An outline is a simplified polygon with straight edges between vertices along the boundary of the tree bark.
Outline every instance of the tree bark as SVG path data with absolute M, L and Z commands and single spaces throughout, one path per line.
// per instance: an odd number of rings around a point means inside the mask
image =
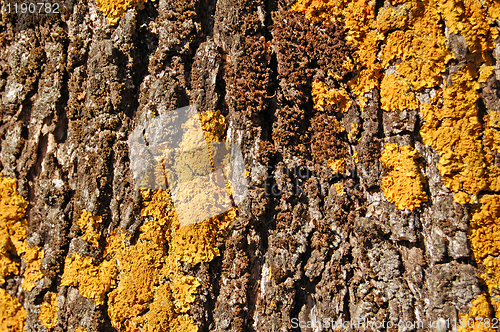
M 160 0 L 127 10 L 116 25 L 110 25 L 93 0 L 60 2 L 60 14 L 3 13 L 0 24 L 0 175 L 17 180 L 17 193 L 26 201 L 26 237 L 21 239 L 44 254 L 38 258 L 40 277 L 33 280 L 34 288 L 22 287 L 27 272 L 37 259 L 28 261 L 15 242 L 3 255 L 17 264 L 19 272 L 7 273 L 2 287 L 26 312 L 26 317 L 11 315 L 5 300 L 0 309 L 2 324 L 15 332 L 15 323 L 4 323 L 12 317 L 25 331 L 162 331 L 183 329 L 150 321 L 140 321 L 153 307 L 163 283 L 175 283 L 172 276 L 150 282 L 147 287 L 130 275 L 130 294 L 111 293 L 125 282 L 126 267 L 108 240 L 124 233 L 123 248 L 137 248 L 146 225 L 162 218 L 143 211 L 149 200 L 135 183 L 128 140 L 134 129 L 173 110 L 194 104 L 200 113 L 219 110 L 226 126 L 222 139 L 241 147 L 248 175 L 248 193 L 227 230 L 221 228 L 213 239 L 215 258 L 200 261 L 178 259 L 179 273 L 195 283 L 194 298 L 185 311 L 165 309 L 166 321 L 188 317 L 200 331 L 319 331 L 318 322 L 361 322 L 344 330 L 378 330 L 364 320 L 395 324 L 379 330 L 418 331 L 450 331 L 473 300 L 486 293 L 488 318 L 494 319 L 497 288 L 488 288 L 483 257 L 496 257 L 494 248 L 482 256 L 476 250 L 473 230 L 480 215 L 487 215 L 493 226 L 500 222 L 500 185 L 495 188 L 493 175 L 478 190 L 466 188 L 466 153 L 455 170 L 443 172 L 445 151 L 426 141 L 430 120 L 424 104 L 443 91 L 445 100 L 459 101 L 442 109 L 458 109 L 468 87 L 445 99 L 456 73 L 474 65 L 494 67 L 494 72 L 483 81 L 478 74 L 462 84 L 478 84 L 477 97 L 472 103 L 480 134 L 472 141 L 477 143 L 485 166 L 476 174 L 499 174 L 498 123 L 489 126 L 499 111 L 498 40 L 493 33 L 485 37 L 491 46 L 478 43 L 476 51 L 463 31 L 455 31 L 447 25 L 456 24 L 442 9 L 439 34 L 452 59 L 432 59 L 432 66 L 442 66 L 435 83 L 417 83 L 429 79 L 420 67 L 414 69 L 419 80 L 409 79 L 413 73 L 397 73 L 407 50 L 393 49 L 394 59 L 382 60 L 393 32 L 420 31 L 411 15 L 396 19 L 388 29 L 376 24 L 370 30 L 381 34 L 372 62 L 378 64 L 375 87 L 358 94 L 364 63 L 360 51 L 368 44 L 353 42 L 347 9 L 330 23 L 312 17 L 293 6 L 293 1 Z M 102 302 L 84 294 L 82 281 L 65 281 L 70 257 L 91 257 L 94 268 L 103 268 L 103 262 L 116 262 L 116 274 L 112 274 Z M 405 77 L 409 90 L 388 99 L 383 76 Z M 391 1 L 361 2 L 373 13 L 372 22 L 381 22 L 383 8 L 409 9 Z M 99 235 L 94 246 L 79 223 L 85 210 Z M 125 305 L 131 312 L 116 320 L 114 310 L 120 297 L 145 296 Z M 496 5 L 472 0 L 489 15 L 490 29 L 498 29 L 499 22 L 489 10 Z M 57 293 L 55 324 L 41 316 Z M 163 237 L 163 269 L 171 256 L 173 237 Z M 405 106 L 389 110 L 384 105 L 403 105 L 402 96 L 411 99 Z M 407 329 L 396 324 L 436 323 Z M 148 261 L 149 257 L 134 256 L 135 261 Z M 483 240 L 495 248 L 497 239 Z M 105 284 L 105 275 L 98 273 L 99 283 Z M 169 295 L 174 307 L 177 291 Z M 439 6 L 431 1 L 420 6 Z M 160 227 L 168 233 L 168 223 Z M 392 89 L 405 89 L 398 83 Z M 332 97 L 327 91 L 340 91 Z

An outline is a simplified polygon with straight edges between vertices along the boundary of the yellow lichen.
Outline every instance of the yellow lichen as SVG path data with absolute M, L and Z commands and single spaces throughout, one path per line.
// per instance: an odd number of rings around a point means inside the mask
M 492 319 L 494 315 L 493 309 L 489 301 L 489 296 L 485 293 L 481 293 L 477 298 L 472 301 L 472 305 L 469 309 L 469 313 L 465 314 L 459 313 L 458 330 L 460 332 L 493 332 L 497 330 L 492 328 L 493 324 Z M 485 327 L 484 322 L 486 318 L 490 322 L 489 327 Z
M 398 30 L 402 29 L 406 26 L 408 18 L 407 15 L 398 13 L 398 11 L 393 8 L 388 7 L 384 8 L 381 8 L 377 16 L 376 23 L 376 27 L 379 32 L 384 33 L 388 32 L 390 30 Z
M 190 307 L 189 303 L 194 302 L 195 298 L 195 294 L 197 293 L 197 289 L 200 285 L 199 281 L 195 277 L 191 276 L 180 276 L 173 282 L 172 286 L 172 290 L 175 298 L 174 303 L 176 306 L 176 311 L 184 313 L 188 311 Z
M 142 8 L 146 0 L 96 0 L 96 4 L 99 9 L 107 19 L 110 25 L 115 25 L 128 9 L 134 7 Z
M 215 111 L 208 111 L 200 114 L 200 122 L 207 142 L 219 142 L 225 134 L 226 128 L 225 118 L 221 115 L 219 110 Z
M 30 247 L 25 240 L 27 223 L 24 217 L 25 210 L 28 204 L 23 197 L 17 194 L 16 181 L 5 177 L 0 177 L 0 283 L 5 282 L 5 277 L 11 274 L 19 274 L 19 263 L 15 262 L 17 257 L 22 257 L 23 262 L 25 263 L 24 278 L 22 285 L 23 289 L 30 291 L 35 287 L 34 283 L 42 278 L 43 274 L 40 270 L 40 261 L 44 256 L 44 251 L 39 247 Z
M 98 216 L 94 218 L 91 213 L 84 210 L 83 211 L 80 217 L 77 221 L 77 224 L 84 233 L 83 238 L 84 240 L 92 243 L 96 247 L 98 246 L 98 242 L 100 238 L 101 234 L 99 230 L 99 226 L 98 224 L 102 223 L 102 217 Z
M 312 92 L 313 100 L 315 104 L 314 107 L 316 110 L 323 111 L 327 105 L 335 105 L 339 111 L 343 112 L 347 112 L 352 104 L 351 100 L 345 89 L 335 89 L 329 90 L 323 82 L 317 80 L 313 83 Z
M 335 183 L 335 189 L 338 195 L 340 196 L 344 196 L 346 193 L 342 184 L 340 183 Z
M 350 124 L 351 128 L 348 134 L 348 137 L 349 141 L 354 142 L 359 133 L 359 131 L 360 125 L 352 123 Z
M 345 163 L 344 159 L 340 158 L 341 159 L 329 159 L 327 162 L 327 166 L 331 168 L 333 172 L 333 174 L 343 173 L 345 169 Z
M 500 288 L 500 257 L 496 257 L 488 256 L 482 262 L 485 268 L 484 272 L 480 276 L 485 282 L 488 288 L 488 294 L 495 294 Z
M 11 295 L 4 290 L 5 289 L 0 288 L 0 331 L 19 332 L 24 331 L 24 326 L 26 318 L 26 312 L 24 308 L 17 299 L 11 297 Z
M 380 92 L 382 108 L 386 111 L 405 110 L 414 110 L 418 108 L 418 101 L 405 79 L 399 76 L 391 75 L 385 75 L 381 83 Z
M 130 238 L 121 231 L 115 232 L 108 238 L 105 254 L 115 259 L 120 271 L 117 276 L 118 286 L 108 293 L 108 312 L 112 325 L 120 331 L 198 331 L 198 325 L 186 314 L 195 300 L 200 284 L 196 277 L 182 274 L 179 263 L 186 262 L 194 265 L 208 262 L 220 254 L 217 245 L 217 237 L 223 235 L 227 227 L 236 217 L 236 208 L 232 208 L 222 214 L 216 213 L 201 222 L 180 221 L 179 214 L 187 211 L 180 211 L 169 190 L 153 189 L 141 189 L 143 201 L 142 215 L 150 220 L 140 227 L 138 238 L 134 244 L 130 244 Z M 180 147 L 186 151 L 196 150 L 205 143 L 219 142 L 225 133 L 225 121 L 218 111 L 199 114 L 203 132 L 198 132 L 194 118 L 183 124 L 185 131 Z M 213 171 L 213 160 L 205 158 L 198 166 L 203 173 Z M 210 200 L 201 199 L 198 208 L 210 214 Z M 184 198 L 190 195 L 183 191 L 175 193 Z M 186 177 L 183 181 L 193 180 L 188 174 L 180 175 Z M 189 219 L 190 214 L 184 214 L 184 219 Z
M 500 195 L 484 195 L 480 200 L 480 205 L 473 214 L 469 231 L 469 236 L 471 243 L 471 247 L 477 262 L 481 262 L 483 258 L 489 255 L 496 256 L 500 254 Z
M 407 209 L 412 210 L 421 205 L 421 203 L 427 201 L 427 196 L 423 189 L 423 177 L 420 173 L 419 167 L 416 161 L 419 157 L 418 152 L 413 148 L 409 146 L 398 147 L 398 144 L 386 144 L 380 159 L 385 166 L 392 168 L 388 175 L 382 179 L 382 189 L 387 200 L 392 203 L 395 203 L 397 208 L 402 210 Z
M 115 258 L 108 261 L 105 260 L 97 266 L 93 264 L 93 259 L 90 257 L 82 257 L 77 253 L 73 253 L 71 256 L 66 258 L 64 272 L 61 281 L 61 286 L 73 286 L 78 287 L 81 295 L 85 297 L 94 299 L 96 305 L 100 305 L 104 304 L 105 295 L 111 288 L 116 286 L 115 278 L 117 274 L 116 262 Z
M 39 318 L 42 324 L 43 325 L 48 328 L 56 327 L 57 317 L 58 305 L 57 298 L 57 294 L 53 293 L 48 293 L 49 298 L 48 302 L 43 302 L 40 309 Z
M 498 267 L 488 255 L 498 255 L 498 218 L 493 216 L 496 210 L 492 200 L 494 195 L 482 195 L 485 191 L 500 192 L 500 170 L 495 164 L 496 155 L 500 150 L 500 124 L 498 111 L 488 109 L 486 115 L 480 120 L 476 106 L 479 96 L 480 83 L 484 83 L 494 72 L 495 61 L 492 55 L 499 32 L 493 21 L 500 18 L 500 2 L 493 0 L 392 0 L 393 9 L 386 5 L 374 17 L 376 1 L 360 0 L 299 0 L 293 5 L 292 10 L 302 13 L 310 20 L 328 23 L 332 21 L 342 22 L 347 33 L 347 41 L 355 45 L 357 50 L 353 58 L 353 78 L 348 83 L 362 110 L 367 104 L 366 93 L 375 88 L 380 88 L 382 108 L 386 110 L 407 109 L 420 109 L 423 116 L 420 134 L 424 143 L 436 151 L 440 158 L 437 166 L 445 186 L 452 191 L 455 202 L 462 204 L 472 203 L 475 211 L 469 234 L 474 254 L 479 263 L 491 265 L 483 276 L 487 284 L 492 284 L 494 272 Z M 396 202 L 398 193 L 408 189 L 408 183 L 415 185 L 417 196 L 426 199 L 421 188 L 417 167 L 413 158 L 409 158 L 412 171 L 391 173 L 384 179 L 383 188 L 387 198 Z M 452 40 L 453 34 L 463 36 L 470 51 L 464 55 Z M 476 303 L 478 307 L 489 301 L 498 313 L 500 308 L 500 300 L 492 299 L 491 291 Z M 420 92 L 428 93 L 431 88 L 431 101 L 418 106 L 416 95 Z M 456 57 L 463 66 L 450 70 L 447 63 Z M 488 313 L 478 313 L 479 308 L 472 317 L 488 317 Z M 395 73 L 382 77 L 381 70 L 393 71 L 395 67 Z M 459 54 L 453 54 L 448 45 L 452 45 Z M 388 151 L 387 147 L 382 156 L 389 156 Z
M 479 84 L 475 82 L 469 71 L 461 71 L 452 76 L 452 85 L 446 86 L 443 92 L 437 94 L 434 101 L 430 104 L 423 104 L 422 111 L 425 121 L 420 131 L 424 143 L 440 153 L 440 159 L 437 165 L 445 185 L 455 193 L 462 192 L 467 193 L 470 197 L 466 201 L 475 201 L 480 191 L 489 188 L 487 170 L 493 166 L 487 166 L 480 137 L 481 127 L 477 114 L 475 104 L 479 96 L 477 91 Z M 465 196 L 455 196 L 456 201 L 463 202 Z
M 484 65 L 480 67 L 479 72 L 480 70 L 480 75 L 478 81 L 479 83 L 483 83 L 487 81 L 487 80 L 494 72 L 495 67 L 494 66 L 490 66 Z
M 80 327 L 76 329 L 75 332 L 86 332 L 88 331 L 84 328 L 83 328 Z

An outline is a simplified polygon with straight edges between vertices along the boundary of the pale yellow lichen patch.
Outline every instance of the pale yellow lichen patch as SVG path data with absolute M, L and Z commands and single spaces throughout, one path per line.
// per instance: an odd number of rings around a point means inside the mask
M 410 86 L 403 77 L 392 75 L 385 75 L 382 80 L 380 90 L 382 109 L 386 111 L 405 110 L 414 110 L 418 108 L 418 101 Z
M 348 95 L 346 90 L 342 88 L 329 90 L 327 86 L 322 81 L 317 80 L 313 83 L 312 92 L 313 100 L 315 104 L 314 108 L 319 111 L 323 111 L 327 105 L 335 105 L 340 112 L 347 112 L 352 104 L 352 101 Z
M 416 161 L 419 157 L 418 152 L 413 147 L 407 146 L 399 147 L 398 144 L 386 144 L 380 159 L 385 166 L 392 168 L 388 175 L 382 179 L 382 188 L 384 195 L 388 201 L 395 204 L 398 209 L 407 209 L 412 210 L 421 205 L 421 203 L 427 201 L 427 196 L 423 189 L 423 177 L 420 173 L 419 167 Z
M 477 298 L 472 301 L 472 305 L 469 309 L 469 313 L 465 314 L 459 314 L 459 322 L 457 323 L 459 332 L 493 332 L 497 329 L 492 329 L 491 326 L 494 325 L 490 323 L 490 328 L 485 328 L 484 323 L 484 319 L 488 318 L 490 322 L 494 315 L 493 309 L 489 301 L 489 296 L 485 293 L 481 293 Z M 465 322 L 465 324 L 460 324 L 460 322 Z M 478 324 L 481 320 L 482 324 Z
M 76 329 L 75 332 L 86 332 L 88 331 L 84 328 L 83 328 L 80 327 Z
M 44 256 L 44 251 L 39 247 L 30 247 L 26 241 L 26 231 L 27 223 L 24 217 L 25 210 L 28 204 L 23 197 L 17 194 L 16 181 L 8 178 L 0 177 L 0 282 L 5 282 L 5 277 L 11 274 L 19 274 L 19 265 L 16 261 L 16 257 L 21 257 L 26 266 L 23 274 L 24 278 L 22 285 L 23 289 L 30 291 L 35 287 L 34 283 L 42 278 L 43 274 L 40 270 L 40 261 Z
M 115 25 L 128 9 L 133 7 L 137 7 L 141 8 L 147 0 L 96 0 L 96 4 L 99 9 L 107 19 L 110 25 Z
M 342 184 L 340 183 L 335 183 L 335 189 L 338 195 L 340 196 L 344 196 L 346 193 Z
M 93 259 L 90 257 L 82 257 L 77 253 L 73 253 L 72 255 L 66 258 L 64 272 L 61 281 L 61 286 L 73 286 L 78 287 L 80 294 L 85 297 L 94 299 L 96 305 L 100 305 L 104 304 L 105 295 L 109 290 L 117 285 L 115 279 L 117 275 L 116 261 L 114 258 L 109 261 L 104 260 L 102 263 L 97 266 L 93 264 Z
M 49 298 L 48 302 L 43 302 L 40 309 L 39 318 L 42 324 L 46 327 L 50 329 L 56 326 L 57 319 L 58 303 L 57 298 L 57 294 L 53 293 L 48 293 Z
M 327 165 L 333 172 L 333 174 L 338 174 L 344 172 L 345 168 L 345 160 L 342 158 L 338 159 L 330 159 L 327 161 Z
M 0 288 L 0 331 L 19 332 L 24 331 L 24 326 L 26 318 L 26 312 L 24 308 L 17 299 L 11 297 L 11 295 L 4 290 L 5 289 Z
M 98 246 L 98 242 L 100 238 L 101 234 L 99 230 L 99 224 L 102 223 L 102 217 L 98 216 L 95 217 L 89 212 L 84 209 L 80 217 L 77 221 L 77 224 L 84 233 L 82 238 L 86 241 L 90 242 L 96 247 Z

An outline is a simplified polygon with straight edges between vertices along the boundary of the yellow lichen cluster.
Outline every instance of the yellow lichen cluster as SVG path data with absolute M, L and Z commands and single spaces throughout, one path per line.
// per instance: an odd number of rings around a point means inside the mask
M 498 331 L 492 327 L 496 325 L 491 318 L 494 314 L 490 300 L 488 294 L 482 292 L 477 298 L 472 301 L 472 305 L 470 308 L 469 313 L 465 314 L 459 314 L 458 331 L 463 332 L 491 332 Z
M 425 122 L 420 131 L 424 143 L 437 151 L 440 155 L 438 167 L 444 183 L 449 189 L 456 193 L 455 200 L 460 203 L 464 203 L 477 201 L 477 196 L 480 191 L 490 189 L 490 183 L 495 179 L 494 175 L 498 173 L 498 169 L 492 165 L 487 165 L 481 139 L 481 128 L 475 104 L 479 96 L 478 92 L 479 86 L 468 71 L 460 71 L 452 76 L 452 84 L 445 87 L 444 91 L 439 91 L 432 102 L 423 105 L 422 112 Z
M 325 83 L 318 80 L 315 80 L 313 84 L 312 91 L 313 100 L 315 104 L 314 108 L 319 111 L 323 111 L 326 105 L 335 105 L 340 112 L 347 112 L 352 105 L 352 101 L 348 95 L 346 90 L 342 88 L 329 90 Z
M 91 213 L 84 210 L 83 211 L 80 217 L 77 221 L 77 224 L 84 233 L 83 238 L 85 240 L 92 243 L 96 247 L 98 246 L 98 242 L 100 238 L 101 234 L 99 230 L 99 225 L 98 224 L 102 223 L 102 217 L 96 216 L 98 217 L 93 217 Z
M 469 231 L 469 238 L 471 242 L 471 248 L 473 251 L 475 259 L 479 264 L 485 257 L 492 256 L 498 256 L 500 253 L 500 195 L 484 195 L 480 200 L 480 206 L 476 208 L 473 214 Z
M 332 158 L 327 161 L 327 166 L 332 170 L 334 175 L 336 174 L 343 173 L 345 170 L 345 161 L 343 158 L 335 159 Z
M 494 317 L 500 320 L 500 297 L 499 293 L 500 287 L 500 195 L 485 195 L 480 198 L 479 204 L 474 208 L 469 235 L 472 250 L 475 258 L 478 264 L 483 264 L 484 272 L 479 276 L 488 288 L 488 292 L 484 292 L 475 299 L 467 314 L 459 314 L 461 319 L 477 318 L 478 320 L 487 318 L 491 320 Z M 462 332 L 475 331 L 494 331 L 494 329 L 481 329 L 477 326 L 474 328 L 465 327 L 458 330 Z
M 49 329 L 56 326 L 58 306 L 57 301 L 57 294 L 53 293 L 48 293 L 49 298 L 48 302 L 43 302 L 40 309 L 39 318 L 42 324 Z
M 78 287 L 81 295 L 95 300 L 96 305 L 100 305 L 104 304 L 105 295 L 110 289 L 116 285 L 115 278 L 117 274 L 116 267 L 116 263 L 114 259 L 107 261 L 103 261 L 99 266 L 94 266 L 92 257 L 81 257 L 78 253 L 74 253 L 65 259 L 65 267 L 63 275 L 61 279 L 61 286 L 73 286 Z
M 4 290 L 5 289 L 0 288 L 0 331 L 19 332 L 24 332 L 24 325 L 26 318 L 26 311 L 17 299 L 11 297 L 11 295 Z
M 211 142 L 219 142 L 224 135 L 225 134 L 227 125 L 226 126 L 225 118 L 221 115 L 219 110 L 215 111 L 210 111 L 204 112 L 199 114 L 200 118 L 200 122 L 205 135 L 206 141 L 210 143 Z
M 381 157 L 382 163 L 386 166 L 392 168 L 388 175 L 382 179 L 382 189 L 387 200 L 392 203 L 395 203 L 397 208 L 402 210 L 407 209 L 412 210 L 420 205 L 428 199 L 426 194 L 423 189 L 423 176 L 421 175 L 419 167 L 416 161 L 419 157 L 418 152 L 413 147 L 407 146 L 399 147 L 398 144 L 386 144 Z
M 481 196 L 484 191 L 500 192 L 500 169 L 495 166 L 495 155 L 500 149 L 500 124 L 498 111 L 491 110 L 480 120 L 476 106 L 481 86 L 494 72 L 494 60 L 492 55 L 499 32 L 493 21 L 500 18 L 500 2 L 492 0 L 423 0 L 393 0 L 375 13 L 376 2 L 367 0 L 298 0 L 292 8 L 314 21 L 342 22 L 349 42 L 355 45 L 357 49 L 353 59 L 352 78 L 348 83 L 363 111 L 366 104 L 365 94 L 375 88 L 380 88 L 382 108 L 387 111 L 406 109 L 419 109 L 423 116 L 420 134 L 424 143 L 434 149 L 440 156 L 438 166 L 443 182 L 454 194 L 455 203 L 473 203 L 475 212 L 470 233 L 471 243 L 475 256 L 484 264 L 489 264 L 483 277 L 487 284 L 496 278 L 498 249 L 497 234 L 498 217 L 492 218 L 493 199 L 499 200 L 498 194 Z M 389 196 L 396 202 L 395 195 L 403 182 L 387 177 L 385 181 L 384 192 L 392 192 Z M 483 300 L 478 300 L 473 308 L 494 302 L 498 314 L 499 308 L 490 291 Z M 454 35 L 460 35 L 465 40 L 467 48 L 466 53 L 450 39 Z M 451 59 L 459 59 L 460 65 L 450 69 L 448 65 Z M 423 92 L 422 106 L 416 97 Z
M 115 25 L 128 9 L 134 7 L 138 8 L 142 8 L 147 0 L 96 0 L 96 4 L 99 9 L 107 19 L 110 25 Z
M 340 196 L 344 196 L 346 193 L 342 184 L 340 183 L 336 183 L 335 185 L 335 189 L 338 195 Z
M 385 75 L 382 80 L 380 88 L 381 102 L 381 108 L 386 111 L 405 110 L 403 109 L 414 110 L 418 108 L 418 101 L 415 96 L 406 80 L 400 76 L 390 75 Z
M 227 227 L 236 217 L 236 208 L 232 208 L 224 213 L 197 223 L 182 226 L 169 190 L 155 189 L 141 189 L 143 201 L 142 215 L 150 219 L 140 227 L 137 240 L 131 244 L 132 239 L 121 230 L 117 230 L 107 238 L 107 243 L 103 257 L 110 258 L 97 265 L 90 257 L 80 257 L 76 252 L 66 259 L 65 269 L 61 284 L 77 286 L 83 296 L 95 299 L 97 305 L 103 304 L 107 294 L 108 314 L 114 327 L 121 331 L 183 331 L 194 332 L 198 330 L 198 326 L 188 314 L 191 304 L 195 301 L 200 283 L 195 276 L 184 274 L 179 267 L 182 262 L 196 264 L 209 262 L 220 254 L 216 242 L 217 237 L 224 234 Z M 225 133 L 225 122 L 218 112 L 211 112 L 200 116 L 204 137 L 198 137 L 200 133 L 189 131 L 195 127 L 193 122 L 184 123 L 183 128 L 189 133 L 184 135 L 180 145 L 186 152 L 198 148 L 200 139 L 209 142 L 219 142 Z M 86 220 L 91 221 L 87 215 Z
M 30 291 L 35 287 L 34 283 L 42 278 L 43 274 L 40 270 L 41 260 L 44 256 L 44 251 L 39 247 L 35 247 L 31 248 L 25 240 L 27 223 L 24 217 L 25 211 L 28 204 L 23 197 L 17 194 L 16 180 L 4 177 L 0 177 L 0 277 L 0 283 L 5 282 L 5 277 L 11 274 L 18 274 L 20 265 L 16 259 L 21 257 L 25 264 L 24 277 L 22 285 L 23 289 Z

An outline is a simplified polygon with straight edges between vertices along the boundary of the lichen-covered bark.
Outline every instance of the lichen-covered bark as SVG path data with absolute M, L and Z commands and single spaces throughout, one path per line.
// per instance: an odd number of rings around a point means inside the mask
M 266 1 L 231 0 L 90 1 L 60 2 L 60 14 L 1 13 L 0 36 L 0 331 L 317 331 L 321 328 L 298 328 L 293 322 L 391 321 L 397 331 L 452 330 L 460 318 L 500 318 L 500 102 L 499 31 L 500 7 L 496 1 L 336 0 Z M 197 106 L 207 141 L 237 143 L 242 149 L 249 186 L 246 199 L 235 209 L 193 225 L 180 226 L 168 189 L 139 189 L 132 174 L 128 138 L 134 129 L 152 119 L 189 104 Z M 419 321 L 426 326 L 401 327 Z M 355 330 L 377 330 L 364 324 Z

